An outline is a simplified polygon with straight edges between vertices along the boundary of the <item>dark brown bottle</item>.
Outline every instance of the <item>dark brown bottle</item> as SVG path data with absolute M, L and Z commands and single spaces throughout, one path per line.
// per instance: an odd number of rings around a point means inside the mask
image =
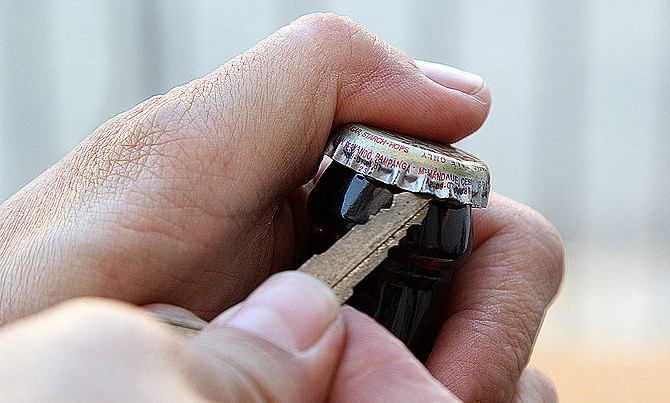
M 354 293 L 347 303 L 374 318 L 405 343 L 422 362 L 428 357 L 442 321 L 442 302 L 457 260 L 469 252 L 472 240 L 471 219 L 471 204 L 481 205 L 488 195 L 488 171 L 483 175 L 475 169 L 475 178 L 465 178 L 460 183 L 468 183 L 469 187 L 459 188 L 453 185 L 454 180 L 464 175 L 446 176 L 434 170 L 435 162 L 448 156 L 448 162 L 462 155 L 460 150 L 421 142 L 378 129 L 357 124 L 350 124 L 336 131 L 326 151 L 334 160 L 319 179 L 308 199 L 308 211 L 311 225 L 308 248 L 310 254 L 322 253 L 354 226 L 364 223 L 381 209 L 391 206 L 394 194 L 404 191 L 403 187 L 415 189 L 422 173 L 425 188 L 439 190 L 441 177 L 451 180 L 452 188 L 447 193 L 455 197 L 435 197 L 430 203 L 428 213 L 420 225 L 411 227 L 400 243 L 389 251 L 389 255 L 379 266 L 354 288 Z M 402 172 L 389 173 L 389 168 L 402 168 Z M 420 158 L 428 158 L 429 164 L 421 164 Z M 476 159 L 476 167 L 486 166 Z M 468 172 L 459 165 L 459 173 Z M 464 153 L 467 160 L 476 158 Z M 473 190 L 481 193 L 473 198 Z M 442 164 L 447 168 L 454 165 Z

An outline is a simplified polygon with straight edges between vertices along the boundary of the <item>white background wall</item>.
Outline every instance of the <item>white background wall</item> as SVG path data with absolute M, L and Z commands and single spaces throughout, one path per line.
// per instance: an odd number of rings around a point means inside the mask
M 666 296 L 670 285 L 670 168 L 670 95 L 670 3 L 664 0 L 462 1 L 417 0 L 341 1 L 275 0 L 229 1 L 4 1 L 0 0 L 0 201 L 6 198 L 67 152 L 104 120 L 155 94 L 205 74 L 291 20 L 307 12 L 328 10 L 351 16 L 414 57 L 451 64 L 484 75 L 494 91 L 494 105 L 488 122 L 477 135 L 463 142 L 465 148 L 484 158 L 493 170 L 493 189 L 531 205 L 556 223 L 568 243 L 569 268 L 564 291 L 545 327 L 545 339 L 583 346 L 632 346 L 650 342 L 667 343 L 670 335 L 670 305 Z

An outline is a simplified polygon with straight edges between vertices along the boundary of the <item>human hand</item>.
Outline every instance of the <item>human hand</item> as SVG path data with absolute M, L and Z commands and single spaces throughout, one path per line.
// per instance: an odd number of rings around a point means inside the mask
M 253 401 L 296 402 L 300 401 L 367 402 L 376 401 L 459 402 L 456 397 L 434 379 L 397 339 L 371 319 L 351 308 L 341 308 L 330 289 L 318 281 L 302 273 L 287 272 L 274 276 L 254 291 L 248 299 L 216 318 L 189 342 L 173 334 L 135 307 L 110 300 L 90 299 L 73 300 L 0 328 L 0 401 L 39 401 Z M 527 371 L 514 401 L 545 401 L 553 396 L 549 383 L 538 374 Z M 155 305 L 149 307 L 152 311 L 197 320 L 190 312 L 171 306 Z M 296 289 L 301 290 L 300 299 L 294 297 Z
M 434 66 L 424 66 L 430 79 L 404 54 L 390 47 L 362 27 L 344 18 L 318 15 L 306 17 L 285 28 L 211 74 L 152 99 L 105 123 L 67 156 L 0 207 L 0 261 L 3 281 L 1 319 L 8 322 L 73 297 L 86 295 L 105 296 L 140 304 L 160 302 L 183 306 L 208 319 L 242 299 L 268 275 L 291 265 L 302 214 L 300 186 L 313 176 L 331 126 L 357 121 L 444 142 L 454 142 L 480 127 L 488 112 L 490 97 L 487 86 L 480 78 Z M 455 275 L 451 319 L 446 324 L 427 365 L 439 379 L 465 400 L 495 401 L 511 397 L 529 354 L 543 314 L 558 287 L 562 265 L 562 247 L 553 227 L 521 206 L 494 198 L 489 208 L 475 216 L 477 244 L 471 266 Z

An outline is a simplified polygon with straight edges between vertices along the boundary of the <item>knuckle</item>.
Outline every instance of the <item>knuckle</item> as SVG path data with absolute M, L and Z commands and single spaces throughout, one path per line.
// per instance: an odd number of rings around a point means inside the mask
M 161 175 L 161 170 L 172 165 L 163 163 L 182 158 L 189 148 L 205 148 L 203 139 L 213 118 L 201 106 L 212 89 L 210 83 L 205 81 L 201 83 L 191 84 L 186 88 L 178 88 L 167 94 L 154 97 L 144 102 L 128 112 L 112 119 L 101 126 L 88 141 L 87 146 L 75 156 L 78 162 L 72 165 L 75 175 L 101 186 L 119 186 L 124 183 Z
M 143 165 L 147 157 L 161 154 L 161 149 L 179 139 L 182 130 L 190 125 L 196 101 L 197 92 L 187 93 L 188 97 L 183 96 L 176 99 L 168 96 L 156 103 L 145 113 L 128 123 L 128 129 L 122 136 L 119 146 L 119 151 L 124 160 L 128 160 Z
M 329 13 L 311 14 L 296 20 L 295 25 L 302 34 L 301 39 L 307 38 L 314 42 L 310 48 L 315 50 L 331 58 L 330 63 L 348 70 L 355 69 L 368 70 L 373 65 L 381 63 L 381 59 L 403 55 L 401 51 L 392 48 L 364 26 L 350 18 Z
M 156 104 L 160 102 L 160 97 L 154 97 L 144 102 L 127 112 L 113 118 L 106 122 L 99 128 L 84 143 L 85 147 L 74 154 L 75 161 L 71 166 L 74 175 L 100 187 L 109 186 L 114 186 L 129 179 L 134 180 L 138 179 L 143 168 L 151 165 L 151 151 L 156 141 L 153 135 L 155 130 L 151 124 L 156 120 L 152 117 L 155 113 Z
M 315 37 L 325 39 L 330 39 L 334 38 L 341 39 L 342 36 L 351 36 L 358 32 L 364 32 L 368 30 L 352 19 L 348 17 L 341 16 L 333 13 L 315 13 L 302 16 L 293 23 L 300 28 L 309 30 Z
M 296 21 L 296 25 L 307 32 L 307 37 L 312 39 L 315 43 L 310 48 L 321 52 L 312 59 L 322 61 L 326 58 L 325 64 L 337 73 L 340 91 L 343 99 L 349 98 L 363 92 L 374 92 L 391 83 L 403 81 L 395 79 L 402 75 L 406 75 L 409 71 L 416 73 L 419 69 L 409 55 L 385 42 L 364 26 L 349 18 L 333 14 L 311 14 Z

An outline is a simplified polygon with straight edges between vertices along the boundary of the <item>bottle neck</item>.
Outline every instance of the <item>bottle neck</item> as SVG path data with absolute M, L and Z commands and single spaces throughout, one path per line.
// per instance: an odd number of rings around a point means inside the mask
M 453 261 L 468 253 L 471 246 L 470 207 L 458 203 L 435 199 L 430 202 L 428 212 L 421 224 L 410 227 L 406 235 L 397 246 L 390 249 L 387 258 L 358 284 L 347 303 L 374 318 L 405 343 L 422 362 L 427 358 L 442 322 L 443 294 L 446 290 L 455 267 Z M 307 204 L 311 225 L 307 257 L 326 250 L 355 225 L 364 223 L 382 208 L 390 206 L 397 189 L 368 178 L 338 163 L 332 163 L 323 174 L 310 194 Z
M 448 269 L 454 265 L 449 264 L 470 252 L 472 245 L 471 210 L 470 206 L 443 200 L 435 199 L 430 202 L 428 213 L 420 225 L 411 227 L 405 237 L 400 241 L 399 245 L 389 251 L 389 255 L 407 264 L 428 269 Z
M 308 248 L 308 254 L 321 253 L 327 249 L 338 239 L 356 225 L 364 223 L 381 209 L 389 207 L 393 199 L 393 194 L 400 190 L 364 176 L 334 161 L 325 171 L 310 194 L 307 206 L 311 224 Z M 389 255 L 407 264 L 428 269 L 447 269 L 448 263 L 468 253 L 471 247 L 472 234 L 470 206 L 447 200 L 433 199 L 430 203 L 428 212 L 421 225 L 411 227 L 398 246 L 391 249 Z

